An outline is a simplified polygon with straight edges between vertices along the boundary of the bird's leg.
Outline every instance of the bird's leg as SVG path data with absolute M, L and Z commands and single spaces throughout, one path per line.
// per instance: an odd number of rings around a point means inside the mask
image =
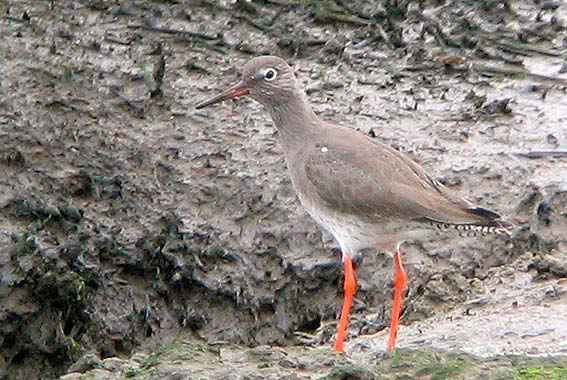
M 356 287 L 355 271 L 354 271 L 352 259 L 349 257 L 344 257 L 344 296 L 341 314 L 335 343 L 333 347 L 334 350 L 340 352 L 344 352 L 344 342 L 348 324 L 351 307 L 355 293 Z
M 400 251 L 396 250 L 394 257 L 395 272 L 394 283 L 394 295 L 390 329 L 390 336 L 387 348 L 389 350 L 395 349 L 400 316 L 403 300 L 403 294 L 406 284 L 406 280 L 407 278 L 405 270 L 402 263 L 402 259 Z

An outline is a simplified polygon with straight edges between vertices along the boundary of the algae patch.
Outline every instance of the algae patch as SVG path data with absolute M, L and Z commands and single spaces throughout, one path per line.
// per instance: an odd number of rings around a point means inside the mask
M 413 378 L 437 380 L 454 379 L 458 374 L 462 373 L 471 367 L 474 358 L 464 354 L 456 352 L 444 352 L 425 348 L 424 350 L 396 350 L 395 352 L 383 354 L 378 360 L 377 369 L 379 373 L 390 375 L 394 378 L 406 376 Z
M 567 379 L 567 367 L 554 367 L 550 368 L 534 367 L 526 367 L 518 370 L 513 379 L 516 380 L 562 380 Z

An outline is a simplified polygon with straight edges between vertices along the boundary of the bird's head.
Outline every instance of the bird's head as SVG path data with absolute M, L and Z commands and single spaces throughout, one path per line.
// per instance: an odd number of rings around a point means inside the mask
M 241 79 L 238 83 L 219 94 L 194 106 L 198 109 L 229 99 L 237 98 L 245 95 L 249 95 L 254 99 L 268 107 L 274 107 L 292 97 L 297 95 L 298 88 L 294 73 L 291 67 L 281 58 L 274 56 L 261 56 L 253 59 L 246 63 L 244 67 Z

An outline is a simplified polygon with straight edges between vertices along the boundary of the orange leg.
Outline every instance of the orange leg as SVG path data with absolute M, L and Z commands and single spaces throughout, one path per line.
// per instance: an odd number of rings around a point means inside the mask
M 344 342 L 348 324 L 351 307 L 354 298 L 356 287 L 356 282 L 352 259 L 347 256 L 344 260 L 344 296 L 340 320 L 337 332 L 336 340 L 333 347 L 334 350 L 340 352 L 344 352 Z
M 394 284 L 394 296 L 390 328 L 390 336 L 387 348 L 389 350 L 395 349 L 398 329 L 403 300 L 403 292 L 406 285 L 406 280 L 407 278 L 405 270 L 402 263 L 401 253 L 397 250 L 394 256 L 395 271 Z

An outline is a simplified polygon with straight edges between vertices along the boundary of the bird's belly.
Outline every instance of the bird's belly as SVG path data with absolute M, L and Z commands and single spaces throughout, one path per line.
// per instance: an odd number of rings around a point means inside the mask
M 301 202 L 308 213 L 319 225 L 333 235 L 341 247 L 343 254 L 353 255 L 362 250 L 372 248 L 386 252 L 391 252 L 397 249 L 398 244 L 404 241 L 417 239 L 428 238 L 431 229 L 425 228 L 419 224 L 405 221 L 377 218 L 372 221 L 366 221 L 362 218 L 357 216 L 341 213 L 314 204 L 306 201 L 300 197 Z

